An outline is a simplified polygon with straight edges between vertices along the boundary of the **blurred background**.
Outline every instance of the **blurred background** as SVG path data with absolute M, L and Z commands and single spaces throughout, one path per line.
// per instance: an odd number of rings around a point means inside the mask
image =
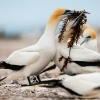
M 2 60 L 6 58 L 9 54 L 15 50 L 23 48 L 27 46 L 32 45 L 40 38 L 44 31 L 46 23 L 50 15 L 56 8 L 61 7 L 67 8 L 73 10 L 85 10 L 91 13 L 92 14 L 87 15 L 88 19 L 88 22 L 87 22 L 91 28 L 95 29 L 96 33 L 97 31 L 98 43 L 98 47 L 100 47 L 99 33 L 100 31 L 100 0 L 62 0 L 0 0 L 0 60 Z M 58 30 L 59 32 L 59 27 Z

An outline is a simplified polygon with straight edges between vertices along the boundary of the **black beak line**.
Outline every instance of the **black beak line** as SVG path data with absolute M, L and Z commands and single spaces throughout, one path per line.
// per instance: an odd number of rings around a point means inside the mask
M 80 45 L 81 45 L 89 40 L 89 38 L 85 38 Z

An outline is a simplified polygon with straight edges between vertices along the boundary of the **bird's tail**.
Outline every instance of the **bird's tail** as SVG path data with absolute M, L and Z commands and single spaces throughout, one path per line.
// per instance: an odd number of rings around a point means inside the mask
M 92 94 L 95 93 L 93 94 L 98 94 L 99 93 L 100 95 L 100 86 L 95 87 L 93 90 L 92 88 L 93 92 Z
M 0 69 L 5 67 L 2 65 L 3 61 L 0 61 Z
M 2 61 L 0 61 L 0 68 L 2 70 L 3 67 L 3 65 L 2 65 Z M 6 77 L 3 78 L 2 79 L 0 79 L 0 82 L 3 81 Z M 2 76 L 0 75 L 0 76 Z M 1 71 L 2 72 L 2 71 Z M 0 74 L 1 74 L 1 73 Z
M 2 65 L 3 61 L 0 61 L 0 69 L 4 69 L 4 66 Z M 0 81 L 0 82 L 7 78 L 8 77 L 3 77 L 5 78 L 1 78 Z

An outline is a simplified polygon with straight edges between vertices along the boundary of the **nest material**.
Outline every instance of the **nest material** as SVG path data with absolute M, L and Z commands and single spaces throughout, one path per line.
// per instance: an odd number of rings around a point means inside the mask
M 63 24 L 60 32 L 61 34 L 57 37 L 59 38 L 58 42 L 61 42 L 63 39 L 63 35 L 66 30 L 66 26 L 68 22 L 68 18 L 64 18 L 66 19 L 62 20 Z
M 86 13 L 87 13 L 85 10 L 83 11 L 74 11 L 74 13 L 70 14 L 72 15 L 66 16 L 68 17 L 63 20 L 63 24 L 60 32 L 61 33 L 58 38 L 59 38 L 59 42 L 61 42 L 63 39 L 63 35 L 66 30 L 66 28 L 68 21 L 72 20 L 76 18 L 81 15 L 82 16 L 78 19 L 77 20 L 79 23 L 75 26 L 71 28 L 74 30 L 73 33 L 71 33 L 70 41 L 68 43 L 68 47 L 72 47 L 75 42 L 77 43 L 78 40 L 80 35 L 82 32 L 82 28 L 79 27 L 84 25 L 82 24 L 85 24 L 87 20 L 87 18 L 85 14 Z
M 76 26 L 72 27 L 73 31 L 74 29 L 73 33 L 71 33 L 70 41 L 68 43 L 68 47 L 72 47 L 75 42 L 77 43 L 79 39 L 82 32 L 82 28 L 79 27 L 82 26 L 83 28 L 83 23 L 84 25 L 87 21 L 87 18 L 84 12 L 86 11 L 82 11 L 78 12 L 80 11 L 77 12 L 72 14 L 72 16 L 78 17 L 77 16 L 77 15 L 81 15 L 81 17 L 77 20 L 78 22 Z M 72 18 L 71 17 L 71 19 L 72 19 Z
M 68 22 L 68 20 L 72 20 L 77 18 L 76 22 L 79 22 L 74 26 L 71 28 L 74 30 L 71 34 L 70 41 L 68 42 L 68 46 L 70 49 L 69 50 L 69 54 L 68 58 L 65 58 L 64 65 L 63 66 L 61 70 L 62 72 L 64 69 L 67 65 L 67 64 L 71 62 L 70 54 L 71 48 L 75 42 L 77 43 L 82 32 L 82 27 L 79 26 L 83 26 L 83 23 L 84 25 L 87 21 L 87 18 L 85 14 L 86 13 L 88 13 L 84 11 L 86 10 L 83 11 L 73 11 L 75 12 L 67 17 L 69 18 L 64 19 L 63 23 L 64 23 L 61 31 L 59 32 L 61 33 L 58 38 L 59 38 L 59 42 L 61 42 L 63 39 L 63 35 L 66 30 L 66 26 Z M 63 55 L 62 57 L 59 58 L 59 62 L 63 59 L 64 59 Z M 81 18 L 78 18 L 79 17 Z

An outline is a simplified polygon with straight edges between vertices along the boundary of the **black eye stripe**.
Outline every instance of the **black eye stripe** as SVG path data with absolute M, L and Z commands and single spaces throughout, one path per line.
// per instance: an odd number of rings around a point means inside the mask
M 86 38 L 91 38 L 91 36 L 87 36 Z
M 67 10 L 64 12 L 71 12 L 71 10 Z
M 71 10 L 67 10 L 63 13 L 66 14 L 70 12 L 71 12 Z

